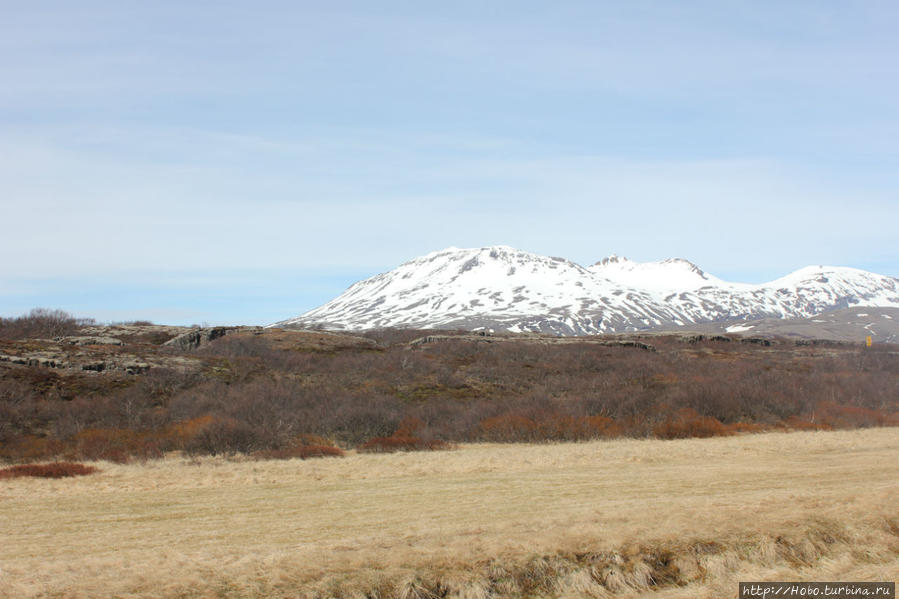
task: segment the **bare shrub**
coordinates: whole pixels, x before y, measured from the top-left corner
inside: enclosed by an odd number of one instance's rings
[[[77,319],[68,313],[61,310],[54,310],[43,308],[34,308],[29,314],[15,318],[0,318],[0,339],[51,338],[74,334],[80,327],[94,323],[93,319]]]
[[[815,413],[821,422],[833,428],[858,428],[878,426],[894,426],[899,425],[899,413],[863,407],[861,406],[843,405],[832,402],[822,402],[816,406]]]
[[[252,455],[259,459],[289,459],[296,458],[305,459],[325,457],[344,457],[346,453],[330,440],[317,435],[307,434],[302,434],[280,448],[257,451]]]
[[[51,458],[62,455],[66,446],[64,442],[58,439],[27,434],[16,436],[4,442],[0,448],[0,458],[11,461],[26,462]]]
[[[157,436],[149,433],[125,429],[88,429],[80,432],[73,438],[71,453],[81,459],[92,460],[106,460],[118,463],[126,463],[135,457],[142,459],[161,458],[163,451]]]
[[[56,478],[60,478],[86,475],[99,471],[96,467],[70,462],[55,462],[44,464],[30,464],[18,465],[0,469],[0,479],[7,479],[23,477]]]
[[[371,439],[359,447],[359,451],[374,453],[390,453],[401,451],[442,450],[450,449],[451,445],[444,441],[426,437],[426,424],[420,419],[413,417],[406,417],[399,425],[396,431],[388,437],[378,437]]]
[[[507,412],[502,414],[488,418],[480,422],[479,426],[481,434],[485,440],[500,442],[529,441],[533,439],[537,429],[537,424],[530,418],[520,413]]]
[[[563,344],[525,341],[484,343],[456,337],[411,347],[406,343],[428,331],[379,331],[366,335],[380,342],[377,351],[344,346],[316,352],[267,335],[230,335],[216,340],[192,355],[203,367],[190,373],[158,367],[138,376],[99,375],[0,362],[0,456],[32,460],[59,455],[108,457],[83,459],[121,459],[132,450],[136,458],[157,453],[141,440],[154,439],[159,451],[182,450],[191,453],[292,452],[298,435],[312,434],[336,441],[340,446],[382,450],[427,448],[428,443],[478,441],[521,442],[594,439],[620,436],[673,438],[752,432],[776,427],[817,429],[899,425],[899,356],[894,352],[837,345],[798,346],[785,343],[762,346],[701,339],[687,344],[677,337],[652,337],[656,352],[575,341]],[[41,346],[41,342],[0,339],[0,353],[16,354]],[[418,419],[426,426],[409,430],[408,419]],[[143,347],[149,352],[171,355],[178,351]],[[132,431],[128,435],[90,432],[95,431]]]
[[[237,453],[249,454],[261,448],[264,444],[261,440],[261,433],[250,425],[232,418],[212,417],[205,426],[201,427],[192,438],[185,440],[183,449],[190,454],[225,455],[231,455]]]

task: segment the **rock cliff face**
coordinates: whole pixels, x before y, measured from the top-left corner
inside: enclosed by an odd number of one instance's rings
[[[234,327],[210,327],[190,330],[167,341],[164,345],[177,348],[181,350],[189,350],[196,349],[226,335],[237,333],[260,333],[264,330],[261,327],[232,326]]]
[[[806,318],[840,308],[869,306],[899,307],[899,279],[844,267],[807,267],[776,280],[758,285],[723,282],[685,259],[674,259],[641,264],[614,255],[586,268],[565,259],[535,255],[503,246],[473,249],[452,248],[414,259],[386,273],[358,282],[340,296],[318,308],[271,326],[357,330],[392,327],[482,330],[577,335],[675,329],[702,323],[755,321],[764,318]]]

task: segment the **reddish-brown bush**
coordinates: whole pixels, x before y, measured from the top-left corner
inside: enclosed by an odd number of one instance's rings
[[[732,433],[720,421],[715,418],[703,416],[691,408],[682,408],[654,428],[652,433],[659,439],[672,439],[698,437],[707,437],[727,435]]]
[[[178,449],[183,449],[187,443],[196,437],[216,419],[211,414],[205,414],[200,416],[183,421],[175,423],[168,427],[163,435]]]
[[[534,437],[538,426],[531,418],[519,413],[508,412],[480,421],[479,428],[482,436],[487,440],[499,442],[526,441]]]
[[[164,453],[158,439],[150,433],[123,429],[87,429],[76,434],[72,441],[71,453],[80,459],[93,460],[105,460],[120,463],[126,463],[131,459],[135,457],[142,459],[161,458]]]
[[[892,426],[899,425],[899,414],[889,412],[881,410],[849,405],[843,405],[832,402],[821,402],[816,407],[815,412],[817,419],[833,428],[852,428],[882,426]]]
[[[65,445],[61,440],[33,435],[22,435],[14,438],[0,447],[0,457],[8,460],[25,462],[42,459],[46,459],[61,455],[64,451]]]
[[[764,431],[765,427],[758,423],[746,422],[737,422],[724,425],[726,430],[731,433],[752,433]]]
[[[24,477],[59,478],[86,475],[99,471],[96,467],[70,462],[54,462],[43,464],[25,464],[8,467],[0,470],[0,479]]]
[[[277,448],[257,451],[252,455],[260,459],[287,459],[298,458],[303,459],[327,457],[345,457],[345,452],[331,441],[318,435],[304,434],[298,436],[285,446]]]
[[[388,437],[374,437],[359,447],[359,451],[374,453],[390,453],[401,451],[442,450],[451,448],[451,445],[442,440],[430,438],[423,438],[419,435],[427,435],[427,424],[417,417],[407,417],[401,421],[394,433]]]
[[[330,457],[345,457],[345,452],[338,447],[330,445],[298,445],[279,449],[257,451],[252,456],[262,459],[288,459],[297,458],[304,459]]]
[[[450,449],[451,445],[444,441],[436,439],[425,440],[417,437],[393,435],[389,437],[377,437],[370,440],[359,447],[359,451],[371,453],[393,453],[399,451],[410,451],[439,450]]]
[[[622,426],[611,418],[599,415],[589,416],[575,416],[562,413],[541,411],[530,417],[518,412],[511,411],[480,421],[479,426],[480,436],[485,440],[500,442],[518,442],[556,440],[581,440],[616,437],[622,435],[624,430]]]
[[[583,426],[590,438],[602,437],[611,438],[622,436],[624,433],[624,426],[613,419],[608,417],[596,415],[582,418]]]

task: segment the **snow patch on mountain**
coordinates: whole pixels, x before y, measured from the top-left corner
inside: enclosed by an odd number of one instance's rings
[[[690,261],[679,258],[674,258],[656,262],[635,262],[623,257],[613,255],[596,262],[587,269],[596,275],[604,277],[623,287],[628,287],[664,293],[693,290],[709,286],[723,286],[728,284],[705,272]]]

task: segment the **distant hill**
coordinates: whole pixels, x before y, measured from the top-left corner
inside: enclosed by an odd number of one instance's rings
[[[899,343],[899,308],[858,307],[831,311],[805,318],[786,319],[768,318],[751,321],[728,322],[703,325],[691,328],[696,331],[722,333],[738,333],[742,335],[761,336],[773,336],[797,339],[822,339],[857,342],[864,342],[867,336],[872,336],[872,343]]]

